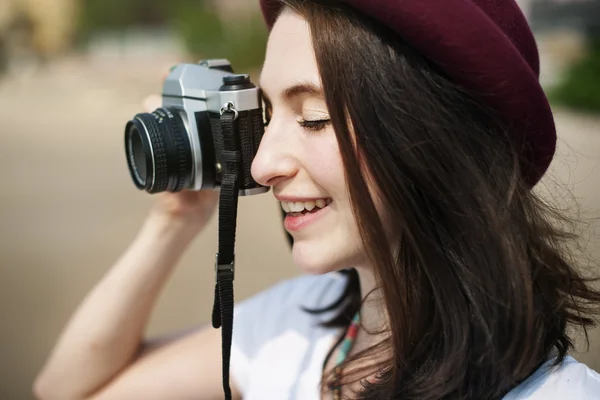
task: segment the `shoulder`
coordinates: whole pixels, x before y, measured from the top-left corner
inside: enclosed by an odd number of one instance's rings
[[[311,309],[325,307],[337,300],[344,290],[347,281],[345,277],[338,273],[330,273],[322,275],[305,275],[280,282],[235,305],[235,317],[251,314],[257,318],[266,318],[271,319],[299,311],[304,312],[303,309]]]
[[[231,354],[231,371],[233,380],[242,393],[248,394],[250,387],[260,387],[265,379],[271,381],[276,370],[280,385],[286,385],[291,382],[309,349],[331,332],[319,324],[332,316],[335,311],[319,314],[308,313],[306,309],[324,308],[333,304],[342,294],[347,282],[346,277],[338,273],[325,274],[327,275],[303,276],[281,282],[235,305]]]
[[[508,394],[503,400],[557,400],[561,399],[578,400],[600,400],[600,374],[590,368],[584,364],[577,361],[572,357],[568,356],[562,363],[557,366],[552,367],[552,360],[546,363],[528,379]]]
[[[281,282],[235,305],[234,310],[234,343],[247,352],[253,352],[272,339],[286,333],[292,332],[297,336],[306,336],[314,334],[315,330],[319,330],[319,323],[326,321],[336,311],[316,314],[307,312],[306,310],[322,308],[332,305],[342,294],[347,281],[345,277],[337,272],[321,275],[306,275]]]

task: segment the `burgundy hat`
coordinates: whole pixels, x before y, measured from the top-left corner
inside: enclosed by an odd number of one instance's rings
[[[544,92],[539,83],[539,60],[536,42],[527,22],[515,0],[343,0],[347,4],[393,29],[405,41],[440,67],[451,79],[469,89],[506,119],[513,127],[516,142],[524,144],[522,153],[525,178],[532,187],[538,182],[547,169],[554,155],[556,143],[556,133],[552,112]],[[278,0],[260,0],[260,5],[269,29],[273,26],[282,6]]]

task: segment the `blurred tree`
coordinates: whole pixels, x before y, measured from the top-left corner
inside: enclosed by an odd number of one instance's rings
[[[188,50],[195,58],[226,58],[230,60],[235,70],[245,70],[259,67],[264,59],[265,46],[268,33],[259,11],[244,13],[243,18],[236,14],[228,17],[206,2],[200,2],[192,0],[179,0],[172,21],[177,31],[181,33]]]
[[[586,41],[585,54],[574,59],[567,58],[568,62],[572,64],[567,67],[556,86],[548,88],[548,95],[553,103],[580,110],[596,112],[600,112],[600,0],[518,0],[522,5],[529,6],[529,21],[537,35],[564,31],[576,33]],[[572,57],[574,48],[569,48],[567,54]]]
[[[71,49],[74,39],[80,9],[78,0],[0,0],[0,74],[4,69],[16,72],[24,67],[35,67],[66,53]]]
[[[584,56],[570,67],[566,72],[562,82],[549,92],[549,96],[554,103],[566,106],[572,108],[592,112],[600,112],[600,36],[589,37],[589,43],[588,50]]]
[[[211,1],[189,0],[113,0],[83,0],[83,10],[79,28],[79,36],[82,42],[101,31],[125,31],[132,27],[161,28],[168,27],[181,37],[191,56],[195,58],[228,58],[237,71],[257,68],[263,60],[267,35],[267,31],[257,6],[253,12],[244,12],[229,19],[226,11],[220,11]]]
[[[177,3],[177,0],[173,0],[169,2],[162,0],[82,0],[82,16],[80,20],[79,29],[81,36],[84,38],[98,31],[111,30],[121,30],[133,26],[151,26],[164,25],[169,19],[169,3]]]

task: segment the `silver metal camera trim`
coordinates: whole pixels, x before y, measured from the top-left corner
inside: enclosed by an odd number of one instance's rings
[[[191,179],[192,183],[188,189],[199,190],[208,188],[202,186],[203,181],[202,154],[197,124],[195,116],[195,112],[207,112],[220,113],[223,104],[232,103],[234,108],[239,112],[260,108],[260,91],[259,87],[232,91],[219,91],[224,77],[234,75],[229,72],[211,68],[229,66],[229,62],[225,60],[208,60],[199,64],[180,64],[174,67],[163,83],[163,107],[174,107],[180,109],[180,113],[187,121],[187,127],[186,131],[191,144],[193,169]],[[240,190],[241,194],[247,195],[264,192],[265,188],[254,188],[256,189]]]
[[[163,96],[163,107],[173,107],[177,108],[184,121],[186,121],[186,133],[190,142],[192,161],[192,170],[191,183],[197,182],[198,184],[191,185],[188,189],[200,190],[203,181],[202,170],[202,154],[198,135],[192,133],[198,131],[196,120],[194,117],[194,112],[203,112],[207,111],[204,101],[200,101],[193,99],[189,99],[178,97]]]
[[[260,186],[255,188],[249,189],[240,189],[239,191],[239,195],[243,196],[247,196],[259,194],[268,192],[271,189],[268,187],[260,187]]]
[[[202,60],[198,61],[198,64],[204,67],[211,68],[227,67],[231,67],[229,60],[225,59],[210,59],[206,60]]]

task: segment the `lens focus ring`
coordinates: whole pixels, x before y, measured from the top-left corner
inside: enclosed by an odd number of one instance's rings
[[[174,136],[176,141],[177,153],[178,158],[179,162],[179,175],[176,190],[178,191],[183,189],[187,184],[190,176],[189,172],[192,168],[192,163],[189,140],[186,135],[179,126],[174,125],[176,132]]]
[[[180,191],[185,187],[189,180],[189,174],[192,164],[189,141],[183,122],[178,114],[164,108],[160,108],[153,113],[159,117],[160,125],[162,129],[164,142],[167,150],[168,158],[168,177],[167,190],[172,191]]]
[[[168,179],[167,156],[165,145],[158,122],[154,116],[150,114],[142,114],[137,117],[143,122],[150,140],[154,164],[153,168],[154,178],[149,182],[150,186],[147,190],[151,193],[156,193],[164,191],[167,189]]]
[[[144,113],[136,115],[134,119],[127,124],[125,140],[128,164],[132,178],[137,187],[150,193],[156,193],[166,191],[178,191],[183,189],[190,181],[192,173],[192,155],[188,136],[182,118],[176,110],[172,111],[166,108],[160,108],[152,113]]]

